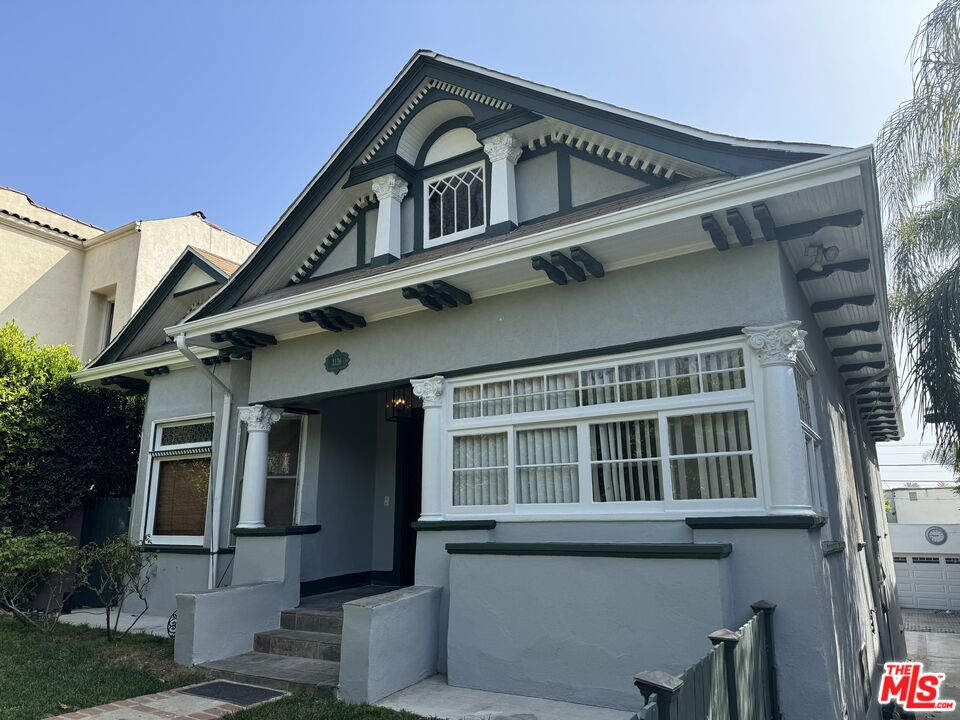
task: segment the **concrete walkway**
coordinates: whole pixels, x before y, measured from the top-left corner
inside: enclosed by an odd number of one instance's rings
[[[61,616],[60,622],[66,624],[87,626],[102,629],[106,628],[106,611],[102,608],[86,608],[74,610],[70,613]],[[168,637],[167,628],[169,617],[143,615],[130,631],[132,633],[140,633],[149,634],[160,637]],[[136,614],[121,613],[118,629],[122,633],[136,618]],[[115,617],[111,614],[111,623],[115,622]]]
[[[405,710],[426,717],[447,720],[636,720],[636,713],[545,699],[467,689],[448,686],[444,675],[436,675],[384,699],[377,705],[396,710]],[[643,701],[638,691],[638,707]]]
[[[270,691],[271,695],[268,699],[256,698],[252,701],[240,700],[233,702],[200,694],[207,687],[223,681],[215,681],[133,698],[56,716],[53,720],[212,720],[283,697],[286,693]],[[263,691],[263,689],[239,684],[230,684],[243,696],[251,691]]]
[[[912,660],[923,662],[925,671],[944,672],[946,676],[941,687],[940,698],[957,700],[960,707],[960,634],[953,632],[923,632],[906,630],[905,634],[908,657]],[[917,720],[960,720],[960,710],[952,712],[940,712],[917,715]]]

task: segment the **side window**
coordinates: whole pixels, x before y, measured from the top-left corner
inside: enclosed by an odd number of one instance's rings
[[[151,485],[148,501],[146,534],[152,542],[159,544],[202,544],[205,533],[213,432],[213,420],[205,420],[157,425],[151,453]]]

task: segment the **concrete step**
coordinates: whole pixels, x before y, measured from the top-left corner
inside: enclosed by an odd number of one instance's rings
[[[337,634],[342,633],[343,615],[342,610],[323,610],[304,608],[298,608],[281,612],[281,629]]]
[[[334,661],[296,657],[258,652],[255,651],[200,665],[213,675],[224,679],[290,691],[301,691],[319,695],[334,696],[339,680],[339,663]]]
[[[280,629],[257,633],[254,637],[254,650],[263,653],[324,660],[340,661],[341,634],[280,628]]]

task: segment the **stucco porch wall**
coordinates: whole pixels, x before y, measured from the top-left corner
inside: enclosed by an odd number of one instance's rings
[[[713,251],[690,254],[611,272],[604,278],[563,286],[547,285],[477,300],[471,305],[441,312],[426,310],[368,324],[364,329],[347,333],[322,332],[257,350],[251,366],[250,401],[261,403],[406,381],[410,378],[484,367],[501,363],[542,359],[569,352],[581,352],[723,328],[779,322],[788,319],[781,281],[778,248],[770,243],[721,253]],[[350,365],[337,375],[323,371],[323,358],[338,348],[350,355]]]
[[[448,683],[456,686],[550,698],[564,701],[634,710],[641,704],[631,679],[637,671],[658,669],[678,674],[709,650],[708,632],[724,625],[731,614],[729,559],[673,559],[488,555],[456,555],[451,556],[448,649]]]

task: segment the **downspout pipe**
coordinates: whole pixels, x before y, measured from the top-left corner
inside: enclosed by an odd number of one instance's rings
[[[211,385],[220,389],[223,395],[218,451],[212,498],[211,523],[212,527],[209,565],[208,570],[208,589],[214,589],[217,584],[216,572],[220,538],[221,511],[224,483],[226,472],[226,461],[231,413],[233,404],[233,394],[231,388],[213,373],[192,351],[187,345],[185,333],[180,333],[175,338],[176,346],[180,353],[210,381]]]

